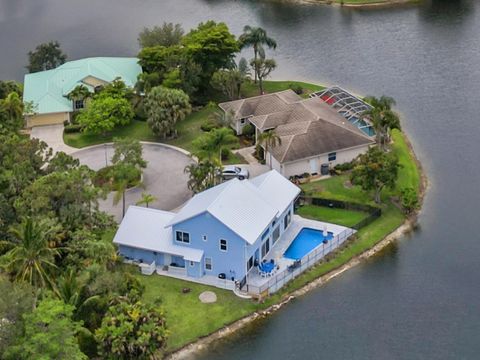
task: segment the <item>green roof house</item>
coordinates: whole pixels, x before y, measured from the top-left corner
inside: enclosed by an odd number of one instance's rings
[[[101,86],[119,77],[127,86],[131,87],[135,85],[138,76],[142,71],[137,58],[103,57],[96,57],[66,62],[55,69],[25,75],[24,82],[24,102],[31,102],[35,109],[35,115],[26,115],[27,127],[56,124],[62,123],[70,120],[70,114],[75,110],[83,107],[83,102],[74,102],[68,99],[68,94],[79,85],[84,85],[93,93],[96,87]]]

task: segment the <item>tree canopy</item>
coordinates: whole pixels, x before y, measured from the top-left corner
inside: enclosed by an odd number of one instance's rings
[[[59,42],[55,41],[52,41],[47,43],[43,43],[39,45],[32,51],[28,52],[29,62],[27,68],[30,73],[53,69],[66,62],[67,57],[61,49]]]
[[[152,28],[144,28],[139,35],[138,40],[139,44],[141,48],[146,48],[156,46],[171,46],[179,44],[184,34],[184,30],[180,24],[176,24],[164,22],[162,26],[155,26]]]
[[[191,107],[188,95],[181,90],[177,89],[170,89],[160,86],[152,89],[146,96],[144,105],[147,115],[147,122],[154,134],[163,136],[164,138],[174,133],[176,124],[180,121],[184,120],[187,115],[191,112]]]

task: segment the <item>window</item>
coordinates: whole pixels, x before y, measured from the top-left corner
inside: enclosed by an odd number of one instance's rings
[[[253,256],[248,260],[247,267],[247,271],[251,269],[253,266],[254,262],[254,258]]]
[[[277,241],[280,235],[280,226],[279,226],[273,231],[273,235],[272,240],[273,244]]]
[[[202,238],[203,241],[207,241],[207,235],[203,235]]]
[[[267,241],[265,241],[262,245],[262,255],[261,253],[262,258],[266,256],[268,253],[270,249],[270,243],[268,238]]]
[[[329,153],[328,156],[328,161],[335,161],[336,159],[336,152],[331,152],[333,153]]]
[[[189,237],[189,233],[180,231],[176,231],[176,241],[186,243],[190,243]]]
[[[206,257],[205,260],[205,270],[211,271],[213,268],[212,263],[212,259],[208,257]]]
[[[243,124],[245,123],[245,119],[240,119],[240,123]]]
[[[74,103],[74,109],[78,110],[79,109],[83,109],[84,107],[84,100],[75,100]]]
[[[192,267],[196,266],[195,265],[193,261],[190,261],[190,266]]]
[[[262,234],[261,239],[264,240],[269,234],[269,229],[268,229]]]
[[[284,219],[284,228],[285,230],[288,226],[290,222],[291,218],[291,212],[289,211],[286,215]]]
[[[227,249],[227,240],[221,239],[220,240],[220,249],[221,251],[225,251],[226,253]]]

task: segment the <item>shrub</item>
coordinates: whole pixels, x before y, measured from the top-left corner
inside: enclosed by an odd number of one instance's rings
[[[64,127],[64,132],[68,134],[69,133],[77,133],[82,131],[82,125],[76,124],[71,124]]]
[[[201,125],[200,127],[202,131],[206,132],[210,132],[212,130],[216,128],[219,128],[218,124],[213,120],[211,119],[206,119]]]
[[[415,210],[417,209],[419,205],[419,201],[417,192],[413,189],[413,188],[409,187],[401,190],[401,198],[403,210],[405,214],[410,214]]]
[[[227,160],[230,157],[231,153],[231,151],[229,149],[225,148],[224,147],[221,151],[222,162],[223,160]]]
[[[249,123],[245,125],[242,130],[242,135],[247,136],[245,137],[252,138],[255,134],[255,129],[253,125]]]
[[[289,87],[292,90],[297,94],[299,95],[303,94],[304,90],[303,89],[300,85],[296,84],[290,84]]]
[[[334,170],[342,172],[347,171],[349,171],[353,169],[355,165],[355,163],[353,160],[352,162],[348,162],[340,164],[337,164],[334,168]]]
[[[263,147],[259,144],[257,142],[257,145],[255,147],[255,155],[258,160],[262,161],[263,160],[264,162],[264,151]]]

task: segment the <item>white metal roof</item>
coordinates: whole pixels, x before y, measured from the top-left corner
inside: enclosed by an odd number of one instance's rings
[[[167,253],[172,255],[181,256],[187,261],[200,262],[204,251],[184,246],[173,245],[172,227],[164,227],[176,214],[171,212],[135,206],[130,206],[127,211],[114,238],[113,242],[119,245],[123,245],[156,252]]]
[[[254,243],[280,212],[284,211],[290,202],[296,198],[300,190],[281,175],[273,170],[257,179],[239,181],[238,179],[231,180],[196,195],[168,222],[167,226],[175,225],[205,212],[209,213],[250,244]]]
[[[264,199],[278,210],[278,215],[281,215],[287,208],[293,200],[295,200],[300,192],[300,188],[295,185],[276,171],[273,170],[256,177],[249,181],[258,188]]]

